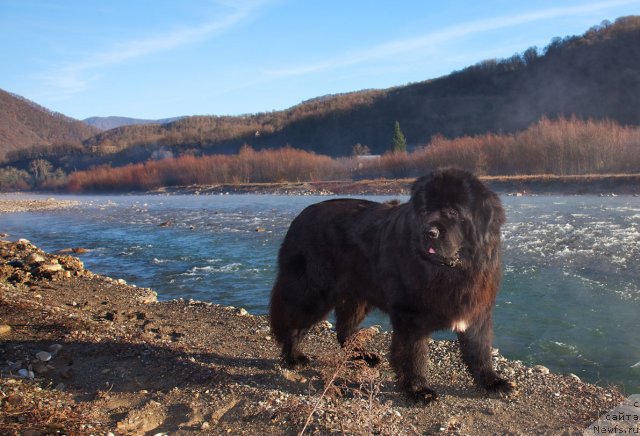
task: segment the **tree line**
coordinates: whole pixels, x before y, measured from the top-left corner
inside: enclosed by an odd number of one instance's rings
[[[555,119],[543,118],[525,130],[512,134],[488,134],[449,139],[437,134],[428,143],[410,152],[390,149],[401,137],[397,133],[388,135],[389,152],[363,160],[362,153],[368,146],[357,143],[352,157],[335,158],[289,147],[257,150],[245,145],[238,154],[201,156],[191,155],[173,157],[116,167],[104,165],[60,177],[58,170],[39,162],[30,168],[30,172],[7,168],[0,170],[0,190],[13,183],[13,187],[26,186],[66,189],[72,192],[144,191],[161,187],[200,184],[231,184],[273,182],[285,182],[416,177],[437,168],[451,166],[462,168],[480,175],[560,175],[634,173],[640,173],[640,128],[620,125],[612,121],[583,120],[573,117]]]

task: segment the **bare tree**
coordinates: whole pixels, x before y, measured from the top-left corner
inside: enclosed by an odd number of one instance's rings
[[[53,167],[49,161],[42,159],[37,159],[30,162],[29,169],[34,178],[36,186],[45,181],[49,176]]]

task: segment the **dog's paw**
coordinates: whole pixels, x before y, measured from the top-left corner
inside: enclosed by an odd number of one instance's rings
[[[409,397],[416,402],[426,405],[435,401],[439,400],[439,395],[433,390],[425,387],[408,393]]]
[[[484,387],[487,392],[492,393],[509,394],[515,391],[516,384],[508,380],[498,377],[493,380],[484,384],[483,388]]]
[[[380,364],[382,359],[380,355],[376,353],[372,352],[359,351],[359,352],[351,357],[351,361],[363,361],[370,367],[375,367]]]
[[[291,355],[284,356],[284,360],[287,365],[292,368],[303,367],[308,365],[311,363],[311,359],[304,354],[300,354],[295,356]]]

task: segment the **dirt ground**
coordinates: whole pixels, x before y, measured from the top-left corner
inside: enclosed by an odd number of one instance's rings
[[[386,358],[391,335],[373,328],[365,330],[359,337],[369,350],[385,356],[376,369],[348,359],[350,353],[339,348],[331,325],[325,322],[314,329],[305,341],[307,353],[315,359],[309,367],[297,371],[283,367],[265,316],[254,316],[241,309],[194,301],[157,302],[155,293],[111,278],[95,275],[84,269],[81,260],[68,254],[46,254],[24,239],[16,242],[0,242],[0,434],[247,434],[358,434],[580,434],[589,424],[621,402],[624,397],[614,388],[602,388],[587,384],[570,375],[549,374],[545,367],[530,368],[495,353],[494,362],[499,372],[517,384],[517,392],[507,397],[491,396],[476,388],[462,365],[456,342],[432,341],[429,369],[433,386],[442,397],[429,405],[416,404],[395,390],[394,376]]]

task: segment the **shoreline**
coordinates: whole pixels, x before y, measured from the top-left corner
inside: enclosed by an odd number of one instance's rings
[[[193,194],[197,195],[218,194],[260,194],[283,195],[409,195],[414,178],[394,179],[294,182],[199,185],[165,187],[145,192],[149,194]],[[502,195],[599,195],[603,196],[620,195],[640,195],[640,174],[606,174],[598,175],[557,176],[553,175],[519,176],[481,176],[480,180],[484,182],[493,190]]]
[[[55,195],[80,195],[84,196],[101,195],[215,195],[238,194],[269,195],[315,195],[319,196],[340,195],[381,195],[388,196],[409,195],[414,178],[394,179],[288,182],[251,183],[171,186],[158,188],[145,191],[107,192],[84,192],[75,194],[64,192],[47,192],[29,191],[14,193],[0,193],[0,213],[47,210],[77,206],[65,200],[47,199],[7,199],[2,196]],[[527,176],[484,176],[478,177],[499,195],[520,196],[563,195],[587,195],[610,196],[625,195],[640,196],[640,174],[592,174],[569,176],[541,175]]]
[[[158,302],[154,290],[129,285],[122,280],[90,273],[76,256],[47,254],[25,239],[14,242],[0,241],[0,392],[0,433],[63,432],[76,434],[165,432],[185,434],[218,433],[247,434],[286,434],[299,432],[315,404],[319,405],[311,419],[310,433],[358,433],[413,434],[452,432],[467,434],[496,433],[580,433],[600,416],[622,402],[623,396],[618,389],[583,383],[575,376],[550,373],[542,366],[527,367],[520,362],[506,359],[494,350],[494,364],[499,372],[517,384],[517,393],[506,397],[487,394],[475,387],[460,358],[456,341],[430,341],[429,379],[442,398],[426,406],[413,403],[395,389],[394,376],[386,358],[391,335],[369,328],[366,349],[384,355],[382,364],[375,369],[344,363],[345,354],[338,346],[332,326],[325,322],[313,328],[303,346],[315,361],[307,368],[292,370],[282,366],[265,316],[253,316],[243,309],[190,300]],[[321,395],[327,385],[332,387],[326,396]]]

